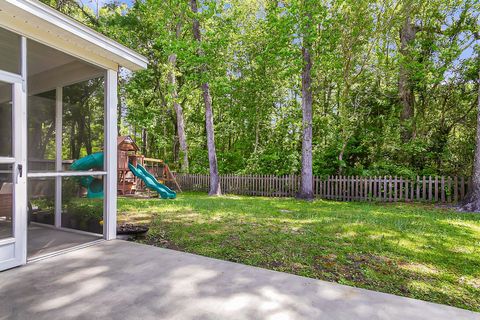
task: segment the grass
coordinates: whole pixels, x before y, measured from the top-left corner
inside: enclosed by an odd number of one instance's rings
[[[213,198],[197,193],[182,193],[174,200],[149,199],[145,200],[120,198],[118,206],[120,221],[150,224],[150,230],[144,242],[154,245],[295,274],[449,305],[480,312],[480,214],[467,214],[423,204],[389,204],[336,202],[318,200],[310,203],[296,200],[238,196],[226,196]]]

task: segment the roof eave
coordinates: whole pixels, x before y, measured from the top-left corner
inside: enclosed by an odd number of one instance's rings
[[[60,12],[36,0],[3,0],[8,3],[19,8],[24,11],[48,23],[67,31],[80,38],[102,48],[107,51],[114,62],[133,71],[146,69],[148,65],[148,59],[134,51],[103,35]]]

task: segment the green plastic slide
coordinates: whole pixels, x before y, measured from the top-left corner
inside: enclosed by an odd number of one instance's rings
[[[130,170],[134,175],[142,180],[148,188],[155,191],[159,194],[161,198],[166,199],[172,199],[176,198],[176,192],[175,192],[166,186],[157,181],[157,179],[151,174],[142,166],[139,163],[136,168],[130,163],[128,165]]]
[[[82,171],[87,171],[91,169],[102,169],[104,165],[104,156],[103,152],[97,152],[86,156],[73,162],[71,166],[70,167],[71,170]]]
[[[91,169],[102,170],[104,163],[104,156],[103,152],[98,152],[86,156],[73,162],[70,167],[71,170],[80,171],[87,171]],[[103,198],[104,194],[103,185],[103,179],[98,179],[92,176],[87,176],[78,178],[80,183],[83,187],[87,188],[87,198]]]

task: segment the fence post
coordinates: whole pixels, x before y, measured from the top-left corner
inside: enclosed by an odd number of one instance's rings
[[[386,202],[387,200],[387,199],[388,194],[387,189],[388,191],[387,186],[388,188],[387,183],[387,176],[384,176],[383,181],[383,201]]]
[[[374,185],[375,177],[368,177],[370,178],[369,185],[369,192],[368,196],[370,201],[373,201],[374,197]]]
[[[429,186],[428,189],[428,201],[432,201],[433,197],[433,181],[431,176],[429,176],[428,185]]]
[[[332,200],[334,199],[334,176],[330,176],[329,179],[330,181],[329,182],[330,188],[329,199]]]
[[[447,191],[448,189],[447,198],[447,202],[450,203],[451,203],[452,199],[452,190],[451,188],[452,184],[452,180],[450,176],[448,176],[447,185]]]
[[[338,188],[337,180],[337,176],[333,176],[335,177],[332,177],[332,199],[337,200]]]
[[[347,201],[351,201],[352,197],[351,182],[353,177],[345,176],[346,188],[345,186],[346,192],[346,199]]]
[[[270,178],[270,184],[269,182],[270,186],[269,189],[270,197],[274,197],[275,193],[274,195],[274,186],[275,182],[274,177],[271,173]]]
[[[262,180],[263,175],[259,174],[261,175],[257,175],[257,190],[256,194],[260,196],[264,195],[262,193],[262,188],[263,178]]]
[[[454,178],[453,188],[454,194],[454,201],[455,203],[458,202],[458,178],[456,175]]]
[[[350,178],[349,176],[349,181],[350,181],[348,189],[349,198],[348,199],[349,201],[353,201],[354,199],[354,182],[355,178],[356,177],[352,176]]]
[[[358,176],[353,176],[353,182],[352,189],[353,197],[353,201],[357,201],[358,199]]]
[[[401,202],[403,200],[404,194],[404,185],[406,180],[403,180],[403,177],[400,177],[399,187],[399,191],[398,200]]]
[[[268,196],[268,189],[269,175],[263,175],[263,180],[262,178],[263,184],[263,189],[262,187],[264,195],[265,196],[269,197]]]
[[[257,174],[255,177],[256,182],[255,195],[260,196],[262,195],[262,176],[261,174]]]
[[[263,175],[261,174],[259,175],[258,176],[258,190],[259,196],[263,196]]]
[[[422,188],[423,198],[422,196],[423,201],[426,201],[427,199],[427,189],[426,178],[424,175],[422,178]]]
[[[387,177],[387,188],[386,188],[388,196],[388,202],[392,202],[393,186],[393,180],[392,176],[388,176],[390,177]]]
[[[394,188],[393,201],[396,202],[397,202],[398,198],[397,194],[398,190],[398,182],[399,184],[397,177],[398,176],[394,176]],[[401,190],[401,186],[400,184],[400,188]]]
[[[416,183],[414,179],[412,178],[410,181],[410,201],[414,202],[415,200],[415,183]]]
[[[272,175],[271,173],[270,178],[270,197],[275,197],[275,175]]]
[[[377,177],[375,176],[373,177],[372,178],[372,179],[370,183],[371,185],[371,199],[372,201],[376,200],[376,181]]]
[[[370,175],[369,177],[366,177],[365,182],[365,200],[370,201],[372,200],[373,192],[372,194],[373,179]]]
[[[444,203],[445,203],[445,179],[443,175],[441,178],[441,202]]]
[[[336,199],[336,195],[337,193],[336,188],[337,190],[336,181],[336,176],[332,176],[331,183],[331,199],[337,200]]]
[[[405,191],[404,195],[404,199],[406,199],[403,201],[408,202],[409,200],[409,187],[410,181],[411,180],[408,179],[404,180]]]
[[[342,176],[338,176],[338,182],[337,180],[338,188],[338,200],[344,200],[342,199],[343,195],[343,181]]]
[[[362,200],[362,191],[363,183],[362,178],[357,175],[356,178],[356,200],[358,201]]]
[[[351,201],[352,196],[351,183],[353,177],[345,176],[344,175],[345,181],[345,189],[346,201]]]
[[[326,190],[327,188],[326,195],[326,199],[331,199],[330,194],[330,190],[331,190],[330,186],[331,182],[331,177],[329,174],[327,177],[326,183],[327,181],[326,186]]]

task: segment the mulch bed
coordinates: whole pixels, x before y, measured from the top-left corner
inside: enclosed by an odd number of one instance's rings
[[[126,223],[128,224],[124,224],[117,226],[117,234],[139,234],[146,233],[149,229],[147,226],[143,225],[138,225],[130,224]]]

